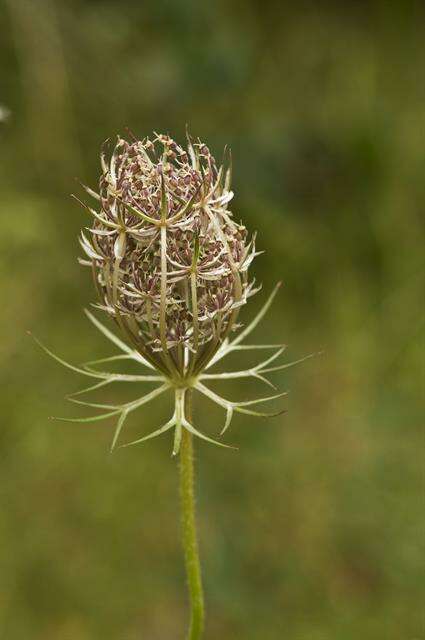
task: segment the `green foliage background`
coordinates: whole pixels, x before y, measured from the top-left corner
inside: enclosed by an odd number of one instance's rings
[[[182,141],[186,123],[219,154],[226,143],[233,149],[236,198],[232,209],[259,235],[259,247],[267,252],[256,261],[255,272],[265,289],[243,313],[247,319],[279,278],[286,283],[256,339],[289,343],[288,359],[323,348],[326,354],[275,378],[279,385],[290,390],[288,414],[267,422],[238,416],[227,438],[241,447],[237,454],[198,444],[198,504],[207,599],[207,639],[280,640],[423,640],[423,437],[422,433],[423,241],[420,207],[423,202],[423,50],[425,17],[421,1],[367,2],[177,1],[1,0],[1,103],[11,114],[0,126],[2,340],[0,345],[1,399],[0,638],[10,640],[161,640],[182,638],[188,616],[179,540],[176,467],[169,437],[108,455],[113,424],[75,425],[47,421],[49,415],[77,415],[63,397],[84,382],[46,357],[24,333],[29,329],[65,358],[79,362],[112,353],[108,345],[87,322],[81,310],[94,299],[89,274],[77,265],[77,233],[89,220],[67,195],[79,188],[72,178],[96,185],[100,142],[129,127],[141,137],[153,130],[168,131]],[[161,402],[131,418],[126,438],[155,427],[170,409]],[[202,400],[195,405],[198,426],[213,435],[224,417]],[[120,401],[136,390],[119,386],[101,399]],[[227,397],[242,398],[257,389],[233,384]]]

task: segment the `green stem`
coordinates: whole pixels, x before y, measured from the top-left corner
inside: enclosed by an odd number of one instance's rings
[[[191,611],[191,619],[187,640],[199,640],[202,635],[204,624],[204,602],[201,573],[195,517],[194,470],[193,435],[183,428],[180,456],[180,490],[182,537]],[[188,421],[192,423],[192,392],[189,388],[185,395],[185,415]]]

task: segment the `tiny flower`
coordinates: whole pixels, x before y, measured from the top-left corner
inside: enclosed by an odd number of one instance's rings
[[[7,123],[11,115],[11,113],[10,109],[6,106],[2,104],[0,104],[0,123]]]

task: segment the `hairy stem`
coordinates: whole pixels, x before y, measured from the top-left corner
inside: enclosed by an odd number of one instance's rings
[[[189,631],[187,636],[187,640],[199,640],[202,635],[204,624],[204,602],[201,573],[195,517],[194,470],[193,436],[187,429],[183,429],[180,453],[180,493],[181,509],[182,539],[185,558],[185,564],[190,601],[191,615]],[[188,421],[192,423],[192,392],[189,388],[185,395],[185,416]]]

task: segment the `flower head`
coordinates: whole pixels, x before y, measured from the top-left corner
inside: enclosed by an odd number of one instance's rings
[[[60,418],[72,422],[93,422],[114,416],[118,417],[112,444],[114,449],[128,415],[168,390],[173,390],[175,402],[172,417],[160,428],[128,444],[141,443],[174,428],[173,455],[178,453],[184,429],[204,440],[226,447],[195,428],[186,410],[187,392],[197,391],[227,411],[222,434],[227,430],[235,412],[263,417],[278,415],[283,411],[266,412],[254,410],[253,406],[284,396],[285,392],[240,402],[222,397],[210,388],[209,381],[243,378],[253,378],[276,389],[266,376],[270,373],[285,369],[312,356],[292,362],[270,366],[285,350],[284,344],[243,344],[268,310],[278,289],[278,284],[252,321],[233,337],[240,308],[256,290],[248,278],[248,269],[256,254],[254,237],[249,240],[245,227],[236,221],[228,207],[232,197],[230,168],[218,167],[207,146],[199,140],[193,144],[189,137],[186,151],[167,135],[155,135],[153,139],[125,141],[120,136],[108,162],[101,153],[102,172],[97,193],[89,187],[83,187],[98,203],[94,209],[80,201],[93,217],[89,238],[82,232],[80,241],[86,255],[80,262],[91,267],[100,301],[96,306],[109,314],[122,332],[122,340],[87,310],[88,319],[121,351],[118,355],[93,361],[77,367],[63,360],[41,345],[48,354],[65,366],[97,381],[89,387],[69,396],[70,401],[105,411],[85,418]],[[154,389],[130,402],[118,405],[91,403],[76,397],[115,382],[156,382]],[[272,355],[247,369],[222,372],[209,372],[210,368],[236,350],[272,350]],[[132,360],[149,371],[137,374],[126,374],[99,370],[100,364],[119,360]]]
[[[203,369],[235,326],[239,309],[255,291],[248,279],[248,268],[256,254],[254,238],[249,242],[246,227],[235,221],[228,207],[234,195],[230,189],[231,171],[217,165],[207,146],[199,140],[193,144],[189,138],[186,150],[168,136],[156,134],[153,139],[127,141],[119,137],[108,163],[102,153],[102,172],[99,183],[99,194],[90,191],[99,201],[99,210],[91,210],[94,217],[89,240],[83,232],[81,243],[88,259],[83,262],[92,266],[101,300],[100,306],[110,314],[144,357],[173,378],[183,378]]]

